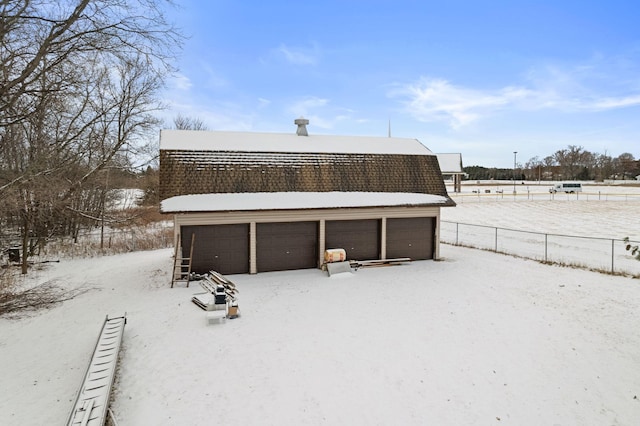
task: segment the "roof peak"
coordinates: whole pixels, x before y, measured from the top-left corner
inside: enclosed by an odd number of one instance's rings
[[[176,130],[161,130],[160,139],[160,149],[165,150],[219,151],[273,152],[343,153],[429,155],[436,155],[416,139],[394,137],[372,136],[320,135],[310,135],[305,137],[305,142],[301,143],[300,138],[297,134],[289,133],[263,133],[255,132]]]

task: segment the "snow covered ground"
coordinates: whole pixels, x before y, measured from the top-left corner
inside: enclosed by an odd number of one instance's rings
[[[488,249],[500,251],[537,260],[547,260],[564,264],[580,265],[589,268],[640,275],[640,262],[633,260],[625,249],[624,237],[628,237],[637,244],[640,240],[640,227],[635,219],[640,208],[640,188],[625,188],[626,200],[621,197],[612,201],[612,195],[617,188],[609,187],[600,200],[594,197],[587,201],[586,194],[556,194],[555,199],[550,199],[548,194],[536,197],[515,199],[511,196],[496,199],[494,195],[479,198],[475,195],[465,194],[456,194],[451,197],[458,203],[456,208],[442,208],[441,241]]]
[[[622,201],[550,200],[512,201],[503,201],[461,202],[459,196],[451,196],[458,205],[453,208],[442,208],[441,220],[543,233],[621,239],[627,236],[640,241],[640,227],[634,217],[640,209],[640,190],[637,200]]]
[[[239,287],[241,317],[218,324],[206,324],[205,313],[189,301],[200,288],[195,282],[188,288],[169,288],[172,249],[167,249],[88,259],[73,259],[43,266],[29,280],[55,280],[65,288],[85,287],[91,290],[50,310],[17,320],[0,319],[0,425],[63,424],[68,416],[105,315],[128,315],[112,408],[119,425],[288,424],[397,425],[401,424],[640,425],[640,280],[554,266],[471,249],[442,245],[442,261],[422,261],[400,266],[363,269],[329,278],[320,270],[308,270],[229,276]],[[480,213],[466,205],[444,210],[442,218],[467,211],[466,223]],[[637,224],[633,217],[627,216],[630,229]]]

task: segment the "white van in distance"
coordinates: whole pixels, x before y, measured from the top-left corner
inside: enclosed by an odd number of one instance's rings
[[[558,183],[549,189],[550,193],[562,192],[569,193],[573,193],[582,192],[582,184],[574,182],[564,182],[562,183]]]

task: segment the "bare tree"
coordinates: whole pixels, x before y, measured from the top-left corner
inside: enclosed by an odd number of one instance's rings
[[[603,154],[596,154],[594,158],[595,168],[595,179],[598,181],[603,181],[612,177],[614,173],[614,169],[613,162],[612,158],[605,153]]]
[[[170,69],[170,62],[174,55],[176,46],[181,44],[182,37],[165,19],[161,6],[168,1],[134,0],[125,2],[118,0],[35,0],[4,0],[0,5],[0,47],[0,59],[3,66],[0,72],[0,97],[3,101],[0,105],[1,126],[19,122],[35,110],[32,97],[45,89],[39,83],[45,75],[50,78],[54,70],[58,71],[62,68],[82,64],[88,54],[99,53],[107,64],[110,58],[120,59],[138,55],[144,57],[152,74],[161,74]],[[65,82],[65,74],[57,72],[59,84]]]
[[[209,129],[204,122],[200,118],[185,116],[178,114],[174,119],[174,125],[175,129],[180,130],[200,130],[205,131]]]
[[[23,273],[26,273],[26,258],[36,245],[52,234],[76,232],[80,226],[94,224],[101,218],[104,224],[104,212],[110,168],[125,168],[143,156],[153,130],[159,123],[153,114],[162,106],[158,99],[166,74],[172,71],[171,61],[182,39],[178,31],[166,22],[161,6],[168,1],[138,0],[71,0],[53,1],[5,0],[0,3],[0,153],[0,197],[7,202],[0,206],[2,221],[20,228],[23,252]]]
[[[555,180],[557,174],[556,170],[558,167],[557,163],[554,157],[555,156],[546,156],[542,161],[545,171],[545,179]]]
[[[540,181],[542,177],[543,162],[538,158],[540,157],[535,156],[527,161],[524,166],[526,178],[530,180],[536,180]]]
[[[584,179],[590,179],[589,172],[590,168],[594,165],[593,156],[589,151],[585,151],[583,147],[571,145],[566,149],[557,151],[553,156],[553,158],[562,171],[562,177],[567,180]]]
[[[636,169],[636,162],[633,154],[629,153],[622,153],[616,158],[615,158],[613,163],[615,168],[615,172],[616,176],[623,180],[634,176]]]

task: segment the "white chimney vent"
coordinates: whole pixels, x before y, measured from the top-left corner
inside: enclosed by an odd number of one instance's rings
[[[309,124],[309,120],[302,117],[299,118],[294,120],[294,124],[298,125],[296,133],[299,136],[308,136],[307,127],[305,126]]]

